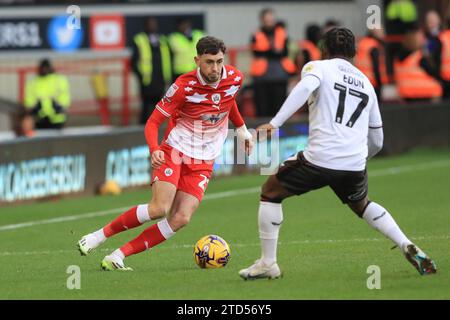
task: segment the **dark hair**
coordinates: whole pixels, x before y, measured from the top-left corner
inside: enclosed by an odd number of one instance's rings
[[[225,54],[226,52],[226,47],[223,41],[217,38],[210,36],[205,36],[200,39],[197,43],[196,47],[197,53],[197,55],[209,54],[213,54],[214,55],[220,52],[220,51]]]
[[[323,36],[322,41],[321,39],[323,48],[327,51],[330,56],[342,56],[350,59],[355,56],[356,52],[355,38],[351,30],[342,27],[338,27],[330,30]]]
[[[306,29],[306,39],[314,43],[316,43],[320,40],[322,31],[319,25],[315,24],[309,24]]]
[[[336,27],[340,26],[341,24],[340,22],[331,18],[327,20],[326,21],[324,25],[325,28]]]

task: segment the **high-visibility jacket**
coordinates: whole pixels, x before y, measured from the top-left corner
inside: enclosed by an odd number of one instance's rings
[[[56,103],[61,107],[66,110],[69,108],[70,102],[70,95],[69,82],[65,76],[53,73],[43,76],[38,76],[27,83],[25,92],[24,105],[26,109],[33,109],[40,101],[41,107],[37,114],[38,119],[49,118],[47,119],[53,124],[65,123],[66,119],[66,113],[57,112],[54,107],[54,103]]]
[[[261,31],[255,32],[255,40],[252,46],[253,51],[263,52],[271,50],[271,44],[266,34]],[[268,66],[268,59],[265,57],[254,57],[251,65],[250,72],[251,75],[256,77],[264,75],[266,73]],[[284,50],[287,39],[287,35],[285,30],[282,26],[275,27],[273,45],[275,49],[280,50]],[[284,70],[289,73],[292,74],[296,72],[296,67],[294,63],[287,57],[283,57],[280,62]]]
[[[385,51],[381,43],[375,39],[371,37],[363,37],[360,41],[358,45],[358,49],[355,58],[354,62],[356,67],[368,77],[373,86],[377,86],[372,60],[370,53],[374,48],[378,49],[379,55],[379,70],[382,84],[387,84],[389,81],[387,74],[385,59]]]
[[[309,54],[311,61],[321,60],[321,52],[319,48],[312,42],[308,40],[304,40],[299,42],[299,48],[302,50],[306,50]]]
[[[442,32],[439,37],[442,44],[442,48],[441,67],[441,78],[447,81],[450,81],[450,30],[445,30],[447,31]]]
[[[143,32],[138,34],[134,37],[134,41],[138,49],[139,53],[139,59],[137,65],[138,70],[141,75],[142,79],[142,84],[146,86],[150,85],[152,80],[153,65],[152,56],[153,58],[152,50],[147,33]],[[163,78],[166,83],[170,83],[172,80],[172,71],[171,58],[169,46],[168,41],[165,36],[160,36],[159,39]]]
[[[172,33],[169,37],[169,43],[173,53],[173,58],[174,60],[173,65],[174,73],[180,75],[191,71],[195,69],[196,65],[194,59],[197,54],[196,49],[196,45],[199,40],[204,36],[203,32],[199,30],[192,30],[192,40],[189,40],[183,33],[177,32]]]
[[[399,19],[404,23],[416,21],[417,19],[417,10],[415,4],[410,0],[400,0],[398,1],[391,1],[386,9],[386,14],[387,20],[392,20]]]
[[[443,91],[439,82],[423,70],[420,65],[420,62],[423,56],[420,50],[414,52],[402,61],[396,59],[394,63],[394,75],[399,95],[403,98],[417,99],[426,98],[433,98],[442,96]]]

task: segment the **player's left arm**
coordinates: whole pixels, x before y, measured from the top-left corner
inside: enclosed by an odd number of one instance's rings
[[[250,155],[252,151],[254,145],[253,138],[252,134],[249,132],[241,115],[238,109],[238,107],[236,101],[233,101],[233,105],[231,109],[229,114],[229,118],[235,127],[236,127],[236,131],[237,135],[240,140],[245,142],[245,150],[248,155]]]
[[[368,142],[368,155],[367,160],[374,156],[382,149],[384,137],[382,120],[380,112],[379,107],[375,93],[373,93],[372,98],[373,102],[372,107],[370,110],[369,119]]]
[[[240,140],[245,142],[245,150],[248,155],[250,155],[252,151],[254,144],[252,134],[248,130],[242,117],[239,111],[236,101],[233,98],[233,105],[230,111],[229,116],[230,121],[232,122],[236,129],[237,135]],[[239,77],[239,84],[238,82],[239,87],[242,87],[243,81],[244,76],[239,70],[235,69],[236,73],[236,77]]]

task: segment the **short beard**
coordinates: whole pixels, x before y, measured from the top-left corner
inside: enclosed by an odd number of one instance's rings
[[[220,75],[216,78],[218,79],[213,81],[212,80],[201,72],[201,69],[200,72],[202,76],[206,81],[206,82],[210,84],[215,83],[220,80]],[[221,70],[220,74],[221,72],[222,72]]]

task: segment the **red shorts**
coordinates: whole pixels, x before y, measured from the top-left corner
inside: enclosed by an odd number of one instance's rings
[[[165,161],[160,167],[152,170],[152,184],[156,181],[163,181],[168,182],[176,186],[178,190],[185,192],[194,196],[201,202],[202,199],[212,173],[213,172],[214,160],[200,160],[191,158],[185,155],[181,152],[167,144],[163,143],[160,150],[164,151]]]

